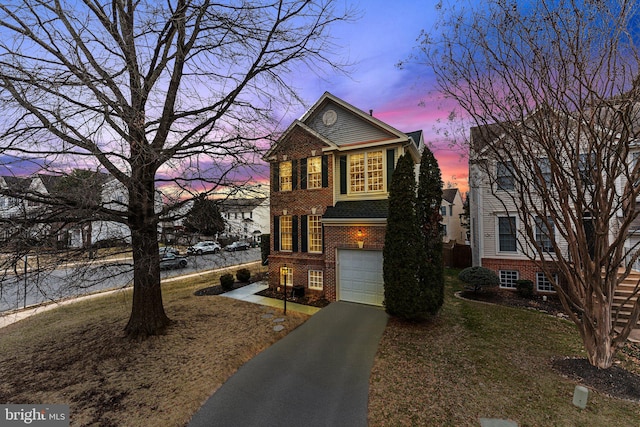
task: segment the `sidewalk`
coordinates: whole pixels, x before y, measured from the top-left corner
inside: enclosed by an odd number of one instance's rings
[[[21,309],[0,313],[0,328],[2,328],[39,313],[47,311],[66,305],[90,299],[108,295],[117,292],[128,291],[133,288],[129,286],[122,288],[101,290],[95,293],[69,298],[48,303],[39,304]],[[201,276],[212,272],[225,270],[231,268],[238,268],[250,265],[258,261],[253,261],[247,263],[198,272],[162,279],[161,282],[163,284],[187,278]],[[265,303],[264,305],[278,306],[275,305]],[[286,308],[289,309],[289,303]]]

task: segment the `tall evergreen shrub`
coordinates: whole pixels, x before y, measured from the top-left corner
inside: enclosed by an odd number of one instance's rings
[[[425,310],[431,314],[436,314],[443,304],[444,300],[444,272],[442,239],[440,233],[440,224],[441,218],[440,209],[442,200],[443,186],[440,169],[437,161],[429,148],[425,147],[421,158],[416,206],[416,211],[425,253],[424,261],[420,266],[420,287],[421,291],[420,298]]]
[[[415,193],[416,187],[414,171],[414,163],[408,152],[399,158],[390,184],[389,195],[389,209],[383,254],[384,258],[383,267],[385,303],[386,311],[391,315],[407,319],[416,319],[422,316],[424,311],[419,298],[420,290],[419,271],[420,263],[424,258],[423,244],[417,221],[415,209],[416,198]]]

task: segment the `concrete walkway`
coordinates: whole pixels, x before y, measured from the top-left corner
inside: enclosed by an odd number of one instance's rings
[[[237,299],[271,307],[283,309],[284,307],[284,301],[255,294],[268,288],[268,285],[264,282],[256,282],[228,292],[220,295],[222,296]],[[291,302],[287,302],[287,310],[289,310],[312,315],[318,312],[320,308],[295,303]]]
[[[189,422],[190,427],[306,426],[367,426],[369,378],[378,344],[387,322],[388,317],[382,308],[344,302],[334,302],[314,315],[301,326],[242,366],[201,408]]]

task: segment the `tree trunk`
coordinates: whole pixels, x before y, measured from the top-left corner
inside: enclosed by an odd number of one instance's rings
[[[583,318],[582,326],[582,334],[585,347],[590,364],[601,369],[606,369],[611,367],[613,363],[616,348],[612,343],[612,327],[611,309],[610,305],[599,302],[594,302],[590,315],[591,315],[592,323]]]
[[[143,339],[149,336],[162,334],[170,322],[164,311],[160,283],[159,256],[157,234],[157,223],[154,212],[154,201],[155,191],[152,179],[144,179],[140,176],[132,180],[134,187],[129,189],[129,225],[131,230],[134,267],[133,300],[131,314],[125,330],[128,337],[134,339]]]

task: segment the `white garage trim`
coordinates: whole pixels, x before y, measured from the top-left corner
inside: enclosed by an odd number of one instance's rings
[[[337,254],[338,288],[337,286],[339,300],[379,306],[382,306],[384,297],[383,268],[383,258],[382,251],[341,249],[337,249]]]

